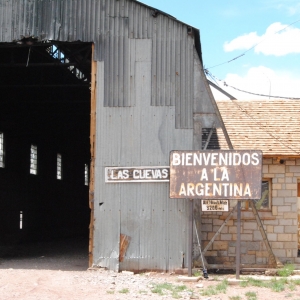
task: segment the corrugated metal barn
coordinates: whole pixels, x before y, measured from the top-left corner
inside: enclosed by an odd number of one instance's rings
[[[168,167],[170,150],[201,149],[205,143],[201,132],[207,139],[212,128],[221,128],[226,133],[217,108],[203,72],[199,31],[165,13],[133,0],[0,0],[0,76],[1,80],[0,121],[0,241],[24,240],[89,235],[90,265],[105,267],[114,270],[172,270],[182,266],[187,249],[188,201],[180,199],[169,199],[169,182],[106,182],[105,167]]]

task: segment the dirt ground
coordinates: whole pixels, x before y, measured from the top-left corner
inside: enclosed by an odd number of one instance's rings
[[[225,275],[209,274],[209,280],[201,278],[198,282],[183,282],[178,275],[167,273],[160,273],[152,272],[141,274],[132,274],[128,272],[117,273],[102,269],[88,270],[88,264],[87,241],[81,240],[67,240],[66,243],[62,241],[26,244],[7,247],[0,247],[0,299],[44,300],[51,299],[120,299],[172,299],[176,298],[187,299],[208,299],[213,300],[222,299],[271,300],[278,300],[287,299],[300,300],[300,286],[286,285],[285,290],[280,292],[273,292],[270,288],[244,287],[237,285],[229,285],[226,292],[210,296],[202,296],[201,292],[209,286],[215,286],[226,277],[230,282],[235,279],[235,275]],[[186,286],[185,290],[174,293],[166,290],[160,293],[157,289],[160,285],[168,286],[174,289],[179,286]],[[250,298],[246,296],[246,292],[254,292],[257,298]],[[257,278],[266,279],[264,275]]]

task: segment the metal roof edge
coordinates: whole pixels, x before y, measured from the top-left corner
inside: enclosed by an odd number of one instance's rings
[[[202,54],[200,36],[200,31],[199,29],[192,26],[179,20],[171,15],[168,14],[160,10],[146,4],[140,1],[135,0],[131,0],[129,1],[135,2],[141,5],[154,10],[165,16],[174,20],[188,27],[192,28],[194,36],[195,46],[197,52],[199,56],[200,60],[203,66]]]

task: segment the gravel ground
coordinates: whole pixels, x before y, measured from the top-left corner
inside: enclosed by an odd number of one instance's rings
[[[44,300],[49,299],[109,299],[121,300],[138,299],[170,299],[179,298],[183,299],[238,300],[271,300],[278,300],[287,299],[300,300],[300,290],[299,286],[286,285],[285,291],[275,292],[268,288],[248,287],[241,287],[237,285],[229,285],[226,292],[210,296],[202,296],[201,292],[211,286],[215,286],[224,279],[235,282],[235,275],[223,275],[209,274],[209,280],[203,279],[202,275],[197,282],[186,282],[176,274],[150,272],[142,274],[135,274],[125,271],[117,273],[102,269],[88,269],[87,241],[69,240],[61,241],[12,246],[8,247],[0,247],[0,299]],[[255,294],[257,298],[250,298],[245,293],[250,292]],[[271,277],[257,276],[260,280],[272,279]],[[159,286],[167,288],[160,292]],[[293,279],[299,279],[300,277],[293,276]]]

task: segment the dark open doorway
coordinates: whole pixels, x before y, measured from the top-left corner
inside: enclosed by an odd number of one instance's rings
[[[88,241],[90,216],[88,192],[90,153],[90,99],[92,43],[39,42],[30,37],[14,43],[0,43],[0,257],[8,248],[27,243],[73,238],[84,240],[88,253]]]

